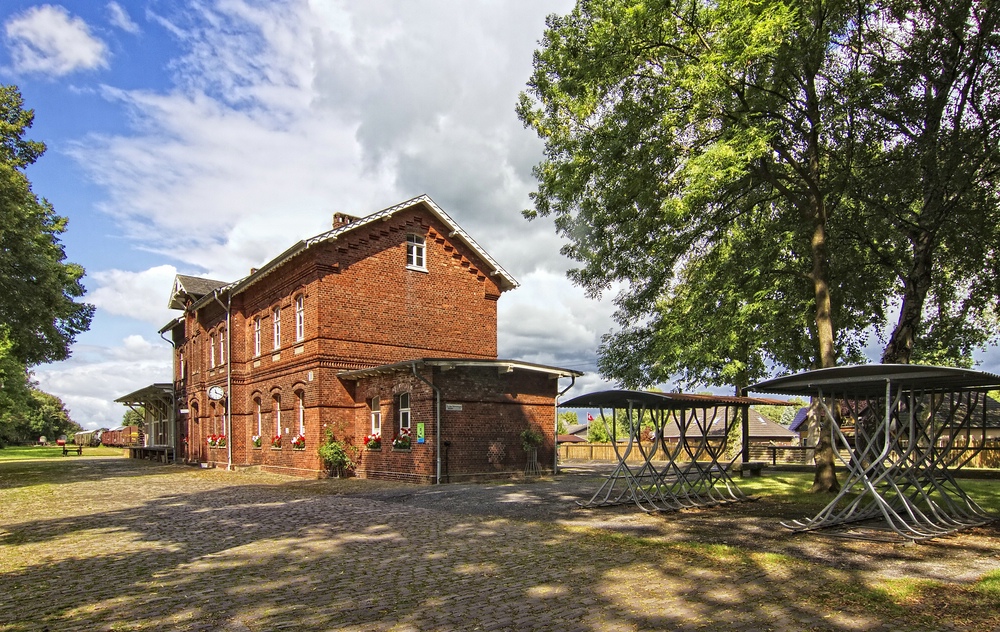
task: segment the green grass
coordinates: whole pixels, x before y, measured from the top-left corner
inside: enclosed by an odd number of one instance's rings
[[[8,446],[0,450],[0,462],[56,458],[63,458],[62,447],[58,446]],[[120,448],[114,448],[99,446],[97,447],[84,447],[82,456],[122,456],[124,451]],[[65,458],[79,458],[77,454],[73,453]],[[74,450],[76,446],[71,446]]]

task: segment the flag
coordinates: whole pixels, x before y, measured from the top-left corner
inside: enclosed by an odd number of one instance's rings
[[[590,422],[594,421],[592,414],[588,413],[587,416],[587,421]]]

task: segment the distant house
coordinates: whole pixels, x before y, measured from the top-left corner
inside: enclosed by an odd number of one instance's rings
[[[173,383],[157,395],[170,398],[171,406],[163,407],[151,438],[179,460],[229,468],[255,466],[268,471],[310,477],[326,475],[316,449],[328,434],[357,448],[357,476],[433,483],[509,476],[525,471],[526,455],[519,434],[530,427],[544,434],[537,455],[542,470],[554,467],[556,402],[561,378],[575,379],[581,372],[497,357],[497,303],[503,293],[517,287],[517,282],[448,215],[425,195],[361,218],[336,213],[331,230],[296,243],[240,280],[228,282],[177,275],[168,304],[183,313],[160,330],[174,347]]]
[[[788,446],[797,445],[799,437],[796,433],[785,427],[772,421],[751,407],[748,412],[749,443],[761,443]],[[703,415],[699,410],[696,423],[708,426],[707,436],[721,436],[726,426],[725,409],[708,409]],[[670,422],[664,427],[664,438],[666,442],[676,444],[679,440],[679,431],[676,423]]]
[[[576,425],[569,426],[566,433],[558,435],[557,440],[558,443],[572,443],[587,442],[588,440],[589,424],[574,424]]]

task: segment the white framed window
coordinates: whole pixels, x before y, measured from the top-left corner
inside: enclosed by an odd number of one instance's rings
[[[305,432],[305,413],[304,392],[297,392],[298,418],[298,434],[304,436]]]
[[[261,317],[257,316],[254,320],[253,326],[254,328],[254,356],[261,356]]]
[[[403,393],[398,396],[398,421],[400,430],[406,429],[410,429],[411,425],[411,419],[410,398],[409,393]]]
[[[426,270],[425,247],[425,239],[421,235],[409,234],[407,237],[406,249],[407,259],[406,267],[411,269]]]
[[[304,327],[304,296],[300,294],[295,299],[295,340],[299,342],[303,341],[305,336]]]
[[[226,335],[225,328],[219,330],[219,352],[220,364],[223,365],[226,363],[225,343]]]
[[[262,436],[262,409],[261,402],[260,398],[255,398],[254,402],[255,404],[255,414],[256,430],[254,434],[257,436]]]
[[[216,364],[216,356],[215,347],[216,337],[213,332],[210,336],[210,345],[209,343],[210,351],[210,368],[215,368]]]
[[[381,434],[381,413],[379,397],[376,396],[370,400],[370,407],[371,429],[372,434]]]
[[[281,348],[281,324],[280,320],[281,314],[280,307],[276,307],[272,310],[273,326],[273,349],[277,350]]]
[[[281,418],[280,395],[275,395],[273,398],[273,413],[275,436],[279,436],[282,434],[281,429]]]
[[[179,352],[179,376],[182,381],[186,378],[186,368],[184,352],[183,350]]]

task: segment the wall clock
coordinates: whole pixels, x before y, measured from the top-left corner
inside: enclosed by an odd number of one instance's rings
[[[212,400],[220,400],[224,397],[225,393],[221,386],[213,386],[208,389],[208,397]]]

